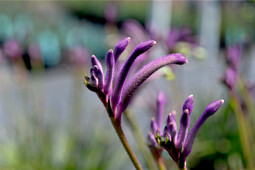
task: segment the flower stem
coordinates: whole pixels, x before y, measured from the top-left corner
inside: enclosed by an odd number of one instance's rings
[[[114,117],[110,117],[112,124],[114,128],[118,135],[118,136],[122,143],[132,162],[136,168],[138,170],[142,170],[142,168],[135,155],[128,143],[128,142],[121,127],[119,119],[115,119]]]
[[[157,160],[157,162],[159,170],[166,170],[166,168],[163,161],[162,157],[160,156]]]
[[[138,123],[136,117],[130,110],[126,110],[124,113],[124,115],[131,128],[133,132],[137,143],[140,151],[141,151],[145,159],[146,164],[148,165],[148,169],[153,170],[157,169],[157,167],[155,163],[154,159],[147,146],[146,142],[144,140],[143,135],[141,131],[140,126],[138,126]]]
[[[250,167],[251,165],[252,160],[250,159],[252,158],[251,155],[250,141],[249,136],[250,136],[248,130],[250,129],[246,127],[249,125],[245,117],[245,114],[242,109],[239,103],[237,95],[233,92],[231,93],[230,94],[230,103],[232,108],[233,108],[237,121],[239,131],[240,139],[245,160],[246,160],[247,167]]]

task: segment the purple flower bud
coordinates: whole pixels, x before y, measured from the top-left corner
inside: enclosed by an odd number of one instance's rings
[[[175,144],[177,129],[177,124],[175,122],[171,122],[168,126],[169,131],[171,138],[171,139]]]
[[[119,57],[123,52],[126,48],[130,41],[130,37],[126,37],[128,38],[123,39],[116,44],[114,51],[114,55],[115,63],[116,63]]]
[[[156,42],[152,40],[148,41],[143,42],[136,46],[136,47],[124,65],[117,80],[113,93],[111,100],[113,109],[114,111],[115,109],[118,104],[119,103],[122,92],[123,86],[130,68],[133,63],[138,56],[143,53],[150,49],[152,46],[156,44]]]
[[[102,71],[103,74],[103,70],[102,66],[100,62],[95,55],[92,55],[91,59],[92,67],[94,67],[96,65],[98,68],[99,69]]]
[[[156,133],[158,129],[158,126],[156,121],[154,117],[152,118],[151,119],[151,129],[153,133]]]
[[[242,49],[241,45],[234,45],[227,48],[227,58],[231,65],[232,66],[236,69],[239,67],[240,63],[240,61],[242,53]]]
[[[110,49],[107,54],[105,58],[106,68],[107,66],[107,71],[105,80],[104,93],[107,95],[111,95],[112,89],[113,75],[114,77],[115,64],[114,60],[113,51]]]
[[[98,67],[96,64],[94,67],[94,74],[95,76],[98,80],[98,87],[101,91],[103,89],[104,85],[104,76],[102,72]]]
[[[92,73],[90,80],[90,85],[96,88],[98,88],[98,79],[95,77],[94,72],[93,70]]]
[[[229,67],[226,71],[225,76],[224,74],[223,82],[229,87],[227,88],[233,89],[234,89],[234,88],[236,81],[237,77],[237,73],[236,72],[233,68]]]
[[[193,109],[193,95],[192,95],[188,96],[188,97],[184,103],[183,108],[183,113],[187,108],[189,110],[189,114],[191,114]]]
[[[163,115],[164,108],[165,102],[165,97],[163,92],[160,92],[157,99],[157,122],[160,129],[162,127]]]
[[[170,113],[169,114],[167,117],[166,125],[168,125],[172,122],[174,122],[176,125],[175,114],[176,116],[176,111],[173,111]]]
[[[119,106],[118,113],[119,115],[126,109],[129,104],[134,93],[143,82],[148,78],[156,71],[162,67],[169,64],[184,64],[188,62],[184,55],[183,55],[179,53],[174,53],[176,54],[171,54],[154,60],[147,64],[138,71],[133,77],[130,81],[125,88],[121,101],[121,103]]]
[[[188,109],[186,109],[183,113],[180,120],[180,128],[178,134],[177,142],[176,144],[176,148],[179,150],[181,150],[184,142],[187,135],[190,121],[190,114]]]
[[[187,156],[189,155],[192,149],[192,146],[195,138],[199,130],[202,125],[206,120],[209,117],[215,113],[221,106],[224,102],[225,101],[221,99],[212,103],[207,106],[203,113],[197,121],[192,129],[189,134],[186,141],[185,140],[184,149],[184,155]]]
[[[150,132],[148,135],[148,139],[149,143],[150,146],[157,147],[158,146],[158,142],[157,144],[154,134]]]

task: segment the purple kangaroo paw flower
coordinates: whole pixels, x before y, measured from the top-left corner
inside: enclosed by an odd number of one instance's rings
[[[206,120],[209,117],[215,113],[221,106],[224,102],[225,101],[221,99],[212,103],[207,106],[203,113],[197,121],[190,132],[184,145],[184,155],[187,156],[189,155],[192,149],[192,146],[195,138],[200,128]]]
[[[122,94],[122,91],[124,84],[125,81],[130,68],[133,63],[138,56],[143,53],[150,49],[152,46],[156,44],[156,42],[152,40],[148,41],[146,41],[141,43],[137,46],[136,47],[124,65],[118,77],[116,84],[114,88],[113,94],[111,100],[112,105],[113,109],[114,110],[115,110],[117,105],[118,105],[120,98]]]
[[[175,144],[176,140],[177,126],[178,125],[174,122],[171,122],[168,126],[170,137],[171,135],[171,142],[172,140]]]
[[[102,72],[98,67],[96,64],[94,67],[94,74],[95,76],[98,80],[98,87],[101,91],[103,89],[104,85],[104,76]]]
[[[93,71],[90,79],[91,81],[90,80],[90,85],[96,88],[98,88],[98,80],[95,76]]]
[[[114,51],[114,59],[115,63],[116,63],[119,57],[123,52],[126,48],[130,41],[130,37],[127,37],[127,38],[120,40],[116,45]]]
[[[192,95],[188,96],[188,97],[184,103],[182,110],[183,108],[183,113],[187,108],[189,110],[189,114],[191,114],[193,109],[193,95]]]
[[[179,53],[174,53],[176,54],[171,54],[154,60],[147,64],[143,67],[137,72],[126,86],[126,87],[121,100],[121,104],[119,106],[118,111],[118,115],[119,115],[126,109],[129,104],[134,93],[143,82],[148,78],[156,71],[162,67],[169,64],[183,64],[187,63],[187,60],[184,55],[183,55]]]
[[[165,97],[163,92],[160,92],[157,99],[157,122],[160,129],[162,127],[163,115],[165,103]]]
[[[153,133],[149,132],[148,136],[149,144],[150,146],[157,147],[158,145],[158,144]]]
[[[166,125],[168,125],[172,122],[174,122],[176,125],[175,114],[176,116],[176,111],[175,110],[170,113],[169,114],[167,117]]]
[[[104,93],[107,95],[111,95],[112,89],[112,85],[113,79],[115,68],[115,63],[113,53],[114,52],[110,49],[107,54],[105,58],[105,61],[107,69],[106,78],[105,77]]]
[[[99,70],[100,69],[103,74],[103,69],[101,63],[100,62],[95,55],[92,55],[91,60],[92,66],[93,68],[96,64]]]
[[[180,120],[180,128],[178,134],[176,145],[177,150],[181,150],[184,143],[185,139],[187,135],[190,122],[190,114],[188,109],[186,109],[183,113]]]
[[[154,117],[152,118],[151,119],[151,129],[154,134],[157,132],[158,128],[159,128],[157,123]]]

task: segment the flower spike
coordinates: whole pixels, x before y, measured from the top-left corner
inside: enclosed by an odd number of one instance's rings
[[[183,113],[187,108],[189,110],[189,114],[191,114],[193,109],[193,95],[192,95],[188,96],[188,97],[184,103],[182,110],[183,108]]]
[[[111,95],[112,89],[112,85],[113,79],[115,68],[115,63],[113,53],[114,52],[110,49],[107,54],[105,58],[106,68],[107,66],[107,71],[105,81],[104,91],[107,96],[110,95]]]
[[[187,59],[183,55],[179,53],[174,53],[176,54],[171,54],[154,60],[147,64],[137,72],[134,76],[130,81],[126,87],[122,97],[121,102],[118,109],[118,115],[119,115],[126,109],[129,104],[134,93],[142,83],[156,71],[162,67],[169,64],[183,64],[187,63]]]
[[[194,140],[199,130],[202,125],[206,120],[209,117],[215,113],[221,106],[224,102],[225,101],[221,99],[212,103],[207,106],[203,113],[197,121],[189,134],[184,146],[184,155],[186,156],[190,154]]]
[[[188,109],[186,109],[183,113],[180,120],[180,127],[177,139],[176,147],[179,151],[183,148],[182,147],[187,135],[190,121],[190,114]]]
[[[116,84],[114,88],[113,94],[111,99],[113,110],[115,110],[117,105],[119,102],[122,92],[123,86],[130,68],[133,63],[137,57],[148,50],[154,45],[156,44],[156,42],[152,40],[147,41],[143,42],[136,46],[136,47],[124,65],[117,80]]]
[[[114,59],[115,63],[116,63],[119,57],[123,52],[126,48],[130,41],[130,37],[128,37],[124,39],[119,41],[116,45],[114,51]]]
[[[103,72],[103,70],[102,66],[100,62],[95,55],[92,55],[91,60],[92,66],[93,68],[96,64],[98,68]]]
[[[154,134],[156,133],[158,129],[158,125],[154,117],[151,119],[151,129]]]
[[[94,68],[94,74],[95,76],[98,80],[98,88],[101,90],[103,90],[104,84],[104,76],[102,72],[103,71],[99,69],[97,65],[95,65]]]

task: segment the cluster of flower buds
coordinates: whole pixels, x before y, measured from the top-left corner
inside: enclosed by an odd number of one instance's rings
[[[239,76],[240,58],[241,60],[242,50],[241,45],[234,45],[227,48],[227,54],[226,52],[227,57],[228,67],[223,78],[223,81],[230,90],[233,90],[235,86],[235,84]]]
[[[180,169],[186,169],[186,157],[190,154],[194,140],[200,128],[206,120],[209,117],[215,113],[225,101],[221,99],[216,101],[208,105],[189,133],[188,132],[190,121],[190,116],[192,112],[193,108],[193,95],[189,96],[184,103],[182,110],[182,114],[180,120],[180,124],[179,131],[177,131],[177,124],[175,118],[176,112],[174,111],[169,114],[167,118],[166,125],[165,125],[163,133],[161,132],[162,112],[161,113],[165,101],[161,92],[158,99],[158,117],[157,122],[153,117],[151,123],[151,129],[153,133],[149,132],[149,140],[151,149],[156,157],[161,153],[164,148],[176,163]]]
[[[97,94],[109,112],[109,108],[111,111],[110,115],[116,118],[120,118],[122,113],[127,107],[130,103],[133,96],[135,92],[143,82],[147,79],[156,71],[162,67],[169,64],[183,64],[187,63],[187,59],[182,54],[178,53],[170,54],[156,59],[150,62],[137,71],[135,75],[131,78],[129,82],[126,82],[127,76],[133,63],[140,55],[144,53],[156,44],[156,42],[152,40],[146,41],[141,43],[137,45],[121,69],[119,74],[113,87],[113,83],[115,68],[116,63],[119,57],[123,52],[126,48],[130,41],[129,37],[118,42],[115,47],[114,51],[110,49],[106,55],[105,59],[105,63],[107,68],[107,72],[105,78],[104,77],[102,66],[99,60],[93,55],[91,58],[92,67],[90,71],[90,77],[85,74],[84,78],[84,82],[88,89],[89,89]]]

